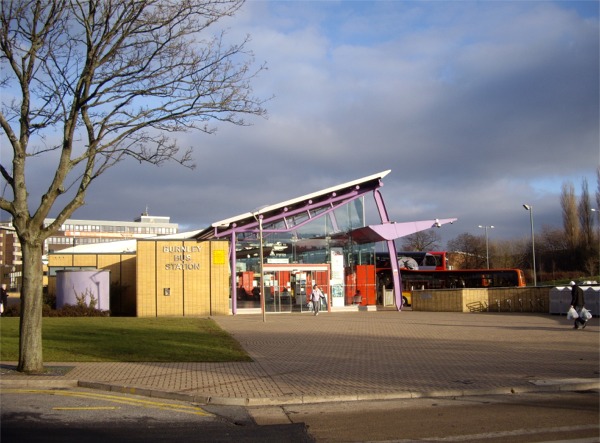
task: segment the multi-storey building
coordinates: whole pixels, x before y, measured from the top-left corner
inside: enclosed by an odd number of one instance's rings
[[[131,222],[121,221],[85,220],[68,219],[53,236],[49,237],[44,244],[44,255],[52,252],[79,245],[111,242],[120,240],[145,238],[178,233],[178,224],[170,223],[170,217],[160,216],[152,216],[145,213]],[[11,222],[0,222],[0,282],[5,283],[13,290],[19,290],[21,281],[22,259],[21,246]],[[44,221],[46,227],[55,220],[49,218]]]
[[[8,285],[9,289],[16,288],[21,275],[22,257],[21,247],[14,228],[11,222],[0,222],[0,282]]]
[[[147,238],[154,236],[176,234],[178,230],[178,224],[170,223],[170,217],[160,216],[152,216],[144,213],[132,222],[118,221],[82,220],[68,219],[56,233],[45,241],[44,254],[75,246],[86,244],[103,243],[122,240]],[[55,219],[45,219],[45,225],[52,223]]]

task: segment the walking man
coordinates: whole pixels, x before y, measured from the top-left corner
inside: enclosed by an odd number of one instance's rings
[[[575,308],[575,309],[579,315],[574,321],[574,329],[581,329],[585,328],[587,322],[581,316],[581,312],[584,306],[585,301],[584,298],[584,292],[582,288],[578,284],[571,280],[571,287],[572,285],[571,294],[572,294],[571,307]]]
[[[313,305],[314,315],[318,315],[320,307],[321,302],[321,298],[325,298],[323,293],[320,289],[317,284],[314,284],[313,287],[311,296],[311,300]]]

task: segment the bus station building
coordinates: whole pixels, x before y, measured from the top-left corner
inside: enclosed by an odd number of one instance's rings
[[[110,272],[110,310],[113,315],[141,316],[199,316],[236,314],[242,310],[276,312],[306,311],[313,284],[318,284],[327,295],[327,309],[369,308],[378,305],[392,309],[402,310],[402,296],[400,276],[397,260],[391,260],[394,291],[379,294],[375,270],[375,258],[378,251],[383,251],[396,258],[395,239],[423,230],[438,227],[457,219],[439,219],[398,223],[390,220],[380,189],[389,170],[219,221],[197,231],[89,245],[81,245],[48,253],[48,292],[56,294],[56,277],[62,273],[94,270]]]

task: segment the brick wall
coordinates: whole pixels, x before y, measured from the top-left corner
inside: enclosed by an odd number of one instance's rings
[[[468,289],[416,290],[412,291],[412,309],[416,311],[457,312],[536,312],[549,313],[549,295],[551,287],[517,287],[515,288],[484,288]]]
[[[144,317],[161,316],[196,316],[229,315],[230,273],[228,255],[229,241],[212,241],[202,242],[179,240],[138,240],[136,254],[70,254],[58,253],[49,255],[49,267],[58,268],[92,268],[110,271],[111,287],[111,310],[113,314]],[[47,291],[52,295],[56,295],[55,277],[50,277]]]
[[[159,241],[139,240],[137,251],[137,317],[156,316],[194,316],[229,315],[229,287],[230,283],[228,253],[229,241],[209,241],[205,242],[187,241]]]

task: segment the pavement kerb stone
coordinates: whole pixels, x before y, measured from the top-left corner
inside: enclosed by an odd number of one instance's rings
[[[5,388],[21,388],[44,389],[51,389],[70,388],[78,386],[78,381],[65,379],[61,380],[41,379],[38,378],[29,380],[25,379],[16,380],[14,379],[0,380],[0,389]]]
[[[357,400],[358,401],[383,400],[391,400],[406,399],[410,399],[415,398],[415,394],[409,391],[400,392],[377,394],[364,394],[358,395]]]
[[[302,403],[305,404],[319,403],[328,402],[350,402],[359,400],[357,395],[345,395],[323,396],[319,396],[307,395],[302,397]]]
[[[577,391],[592,390],[596,390],[600,389],[600,382],[595,381],[597,382],[584,383],[576,385],[560,385],[559,388],[560,391]]]
[[[172,400],[191,402],[206,404],[210,403],[210,397],[174,392],[147,389],[106,384],[104,383],[79,381],[76,386],[91,389],[102,390],[106,391],[123,393],[142,396]]]
[[[342,402],[434,398],[444,398],[495,395],[504,395],[543,392],[577,391],[596,390],[600,389],[600,381],[591,379],[565,380],[540,380],[532,382],[532,386],[526,387],[505,387],[490,389],[429,391],[413,392],[404,391],[392,393],[352,395],[318,396],[281,397],[267,398],[214,397],[115,385],[103,383],[72,380],[11,380],[0,380],[0,388],[18,388],[53,389],[77,387],[136,395],[148,397],[210,405],[231,406],[278,406],[298,404],[310,404],[336,402]]]
[[[271,398],[250,398],[246,399],[246,406],[281,406],[299,404],[303,403],[301,398],[295,397],[273,397]]]

